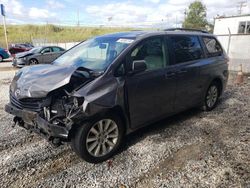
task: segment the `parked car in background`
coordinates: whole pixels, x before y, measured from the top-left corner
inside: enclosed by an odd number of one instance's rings
[[[14,58],[15,54],[22,52],[28,51],[34,47],[32,44],[28,43],[22,43],[20,44],[12,44],[10,48],[9,49],[10,54],[11,54]]]
[[[116,153],[122,142],[125,135],[161,119],[194,107],[201,107],[207,111],[214,109],[227,84],[228,76],[228,57],[215,36],[211,34],[197,31],[172,31],[150,32],[143,31],[111,34],[90,39],[70,49],[49,65],[40,65],[23,68],[15,76],[10,87],[10,103],[5,106],[5,111],[15,116],[13,121],[21,126],[44,136],[56,146],[65,142],[71,142],[72,149],[81,157],[89,162],[96,163],[106,160]]]
[[[20,67],[22,67],[26,65],[46,64],[48,64],[52,62],[63,53],[64,53],[65,49],[55,46],[45,46],[41,47],[36,47],[26,52],[24,52],[17,54],[16,55],[13,60],[13,66]]]
[[[1,48],[0,49],[0,62],[1,62],[5,59],[9,58],[10,56],[9,52],[8,51],[8,50]]]

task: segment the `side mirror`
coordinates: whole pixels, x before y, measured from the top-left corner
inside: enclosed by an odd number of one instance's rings
[[[132,65],[132,69],[131,73],[135,74],[140,72],[144,72],[147,68],[146,61],[144,60],[135,60],[137,61],[133,61]]]

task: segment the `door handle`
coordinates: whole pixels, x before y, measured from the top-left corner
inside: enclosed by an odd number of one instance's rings
[[[179,74],[186,73],[188,71],[186,69],[182,69],[176,72]]]
[[[173,77],[177,74],[174,72],[169,72],[165,74],[165,78],[168,79]]]

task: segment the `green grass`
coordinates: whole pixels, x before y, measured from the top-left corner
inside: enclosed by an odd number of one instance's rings
[[[128,31],[133,29],[131,28],[116,28],[98,27],[100,28],[94,27],[71,27],[67,26],[47,25],[8,25],[7,28],[9,44],[12,43],[17,43],[30,42],[34,39],[46,40],[48,42],[53,42],[57,43],[62,42],[72,42],[81,41],[94,36],[99,35],[123,31]],[[0,26],[0,47],[5,47],[5,40],[4,35],[3,26]]]

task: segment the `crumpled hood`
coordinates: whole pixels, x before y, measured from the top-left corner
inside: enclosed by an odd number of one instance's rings
[[[29,55],[33,55],[34,54],[29,51],[27,51],[25,52],[18,53],[14,56],[17,58],[21,58]]]
[[[20,70],[15,76],[11,84],[11,90],[12,94],[14,94],[16,98],[20,99],[25,98],[41,98],[46,97],[48,93],[69,83],[72,75],[78,67],[65,66],[47,65],[36,65],[34,66],[26,67]]]

